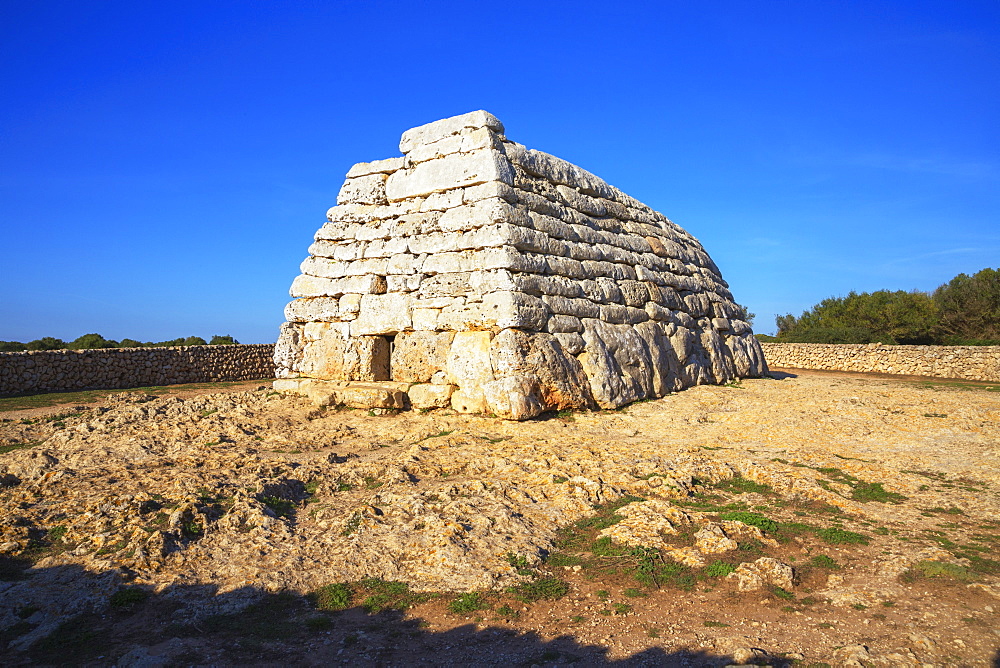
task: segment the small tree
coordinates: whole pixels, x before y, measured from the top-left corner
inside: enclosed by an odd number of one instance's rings
[[[44,338],[34,340],[27,343],[26,346],[28,350],[55,350],[64,349],[68,346],[63,340],[52,337],[42,337]]]
[[[209,345],[232,345],[240,343],[229,335],[221,336],[223,335],[214,335],[209,342]]]
[[[956,342],[983,340],[991,341],[1000,340],[1000,270],[986,268],[970,277],[963,273],[937,288],[933,294],[933,299],[940,311],[940,330],[944,339]]]
[[[183,340],[183,342],[179,345],[186,346],[192,346],[207,345],[207,342],[203,338],[195,336],[190,336]]]
[[[102,335],[95,333],[89,333],[81,336],[68,344],[69,349],[89,349],[112,348],[118,347],[118,342],[111,340],[106,340]]]

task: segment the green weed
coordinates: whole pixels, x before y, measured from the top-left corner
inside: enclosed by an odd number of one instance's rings
[[[778,523],[757,513],[742,511],[737,511],[733,512],[728,512],[719,514],[720,520],[738,521],[744,524],[756,527],[767,533],[773,533],[777,531],[779,527]]]
[[[461,594],[447,605],[449,611],[455,614],[463,614],[479,610],[488,609],[489,605],[481,593],[475,592]]]
[[[816,555],[811,558],[810,565],[819,568],[834,570],[840,569],[840,567],[834,559],[826,555]]]
[[[345,609],[349,607],[353,596],[353,592],[350,586],[345,583],[336,583],[323,586],[308,595],[308,597],[318,609],[328,611],[337,611]]]
[[[863,534],[842,529],[838,527],[832,527],[825,529],[821,529],[816,532],[819,537],[829,543],[834,544],[861,544],[868,545],[871,539]]]
[[[718,560],[708,564],[705,568],[705,574],[710,577],[724,577],[735,571],[735,567],[731,564]]]
[[[508,591],[521,601],[530,603],[540,600],[555,600],[561,598],[569,592],[569,585],[565,582],[554,577],[546,576],[511,587]]]

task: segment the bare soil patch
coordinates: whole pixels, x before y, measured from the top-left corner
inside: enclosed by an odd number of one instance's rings
[[[1000,402],[995,391],[965,383],[914,382],[792,371],[778,379],[746,380],[728,387],[704,386],[619,411],[550,415],[523,424],[441,411],[379,415],[353,410],[318,409],[303,400],[254,389],[260,381],[208,395],[198,387],[153,397],[149,392],[113,393],[96,406],[73,402],[28,417],[4,412],[0,430],[0,656],[5,664],[177,665],[290,663],[294,664],[679,665],[991,665],[1000,645]]]

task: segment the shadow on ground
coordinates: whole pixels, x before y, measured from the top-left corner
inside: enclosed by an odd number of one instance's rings
[[[75,565],[31,569],[26,562],[0,557],[0,663],[6,666],[33,665],[143,666],[284,664],[289,665],[463,665],[546,666],[566,664],[628,666],[722,666],[733,662],[732,657],[685,649],[670,651],[654,647],[624,658],[612,659],[606,647],[582,644],[570,635],[550,639],[504,627],[491,610],[480,611],[484,621],[446,630],[429,629],[425,621],[390,608],[375,612],[359,606],[337,612],[321,612],[307,597],[286,593],[267,593],[250,586],[222,593],[213,585],[171,585],[157,593],[128,583],[128,571],[89,572]],[[785,663],[771,657],[771,666]]]

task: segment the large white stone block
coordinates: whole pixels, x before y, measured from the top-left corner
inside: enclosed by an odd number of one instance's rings
[[[412,298],[409,294],[401,293],[376,295],[367,294],[362,296],[358,316],[351,324],[351,336],[380,335],[392,335],[412,328]]]
[[[408,153],[418,145],[431,143],[453,135],[459,134],[468,129],[487,128],[501,135],[504,131],[504,126],[497,118],[488,112],[482,110],[478,110],[461,115],[439,120],[409,129],[402,134],[399,146],[401,152]]]
[[[337,197],[338,205],[345,204],[358,204],[373,205],[386,203],[386,174],[377,173],[355,178],[349,178],[343,185]]]
[[[489,148],[472,153],[455,154],[418,164],[411,169],[397,171],[391,175],[386,183],[386,196],[389,201],[396,201],[498,180],[509,185],[513,183],[513,170],[503,154]]]

